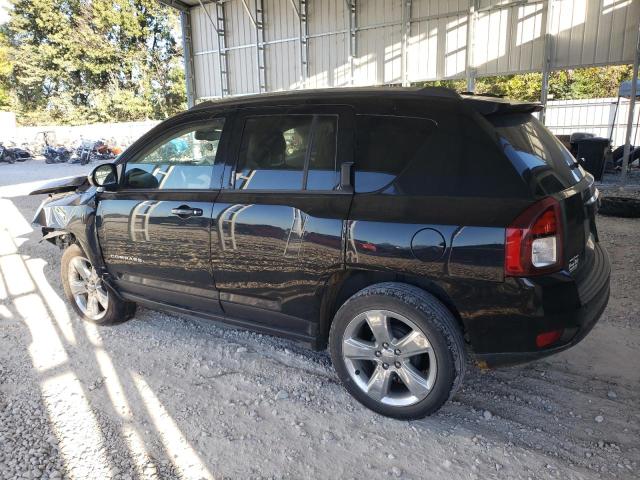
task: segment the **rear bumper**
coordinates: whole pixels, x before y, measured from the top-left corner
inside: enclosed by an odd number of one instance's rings
[[[539,307],[531,309],[531,316],[525,316],[528,309],[524,308],[509,322],[506,318],[499,322],[492,322],[493,336],[502,337],[500,342],[494,342],[490,351],[477,351],[474,355],[479,365],[485,367],[494,367],[518,364],[542,358],[570,348],[584,339],[593,328],[601,316],[607,305],[610,293],[610,264],[606,251],[597,243],[595,249],[597,258],[588,275],[579,282],[572,280],[566,275],[553,275],[533,280],[523,280],[519,290],[522,303]],[[557,342],[545,348],[536,348],[535,339],[537,334],[562,328],[563,334]],[[500,332],[501,328],[506,333],[503,337]]]
[[[577,329],[573,328],[566,330],[564,338],[566,338],[566,331],[570,332],[569,336],[569,340],[562,344],[548,348],[535,351],[519,352],[491,353],[482,353],[474,355],[476,360],[481,367],[495,367],[513,365],[529,362],[555,354],[567,349],[577,344],[585,338],[593,328],[601,316],[607,305],[610,291],[608,282],[592,301],[584,305],[576,312],[572,322],[574,321],[580,325]]]

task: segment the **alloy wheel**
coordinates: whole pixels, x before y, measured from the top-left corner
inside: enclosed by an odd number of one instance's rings
[[[82,313],[88,318],[95,321],[100,320],[106,313],[108,306],[108,292],[99,276],[89,260],[83,257],[78,256],[73,258],[69,264],[68,274],[69,286],[75,302]]]
[[[433,348],[424,332],[413,322],[402,315],[386,310],[369,310],[358,315],[346,326],[342,341],[342,357],[351,378],[358,387],[371,398],[383,404],[397,407],[414,405],[427,397],[433,388],[437,374],[437,362]]]

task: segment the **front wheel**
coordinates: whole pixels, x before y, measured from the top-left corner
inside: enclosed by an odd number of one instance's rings
[[[118,298],[110,292],[83,251],[77,244],[73,244],[65,250],[62,257],[61,272],[62,280],[65,293],[73,308],[80,317],[87,321],[102,325],[118,323],[131,318],[135,312],[135,303],[124,301]]]
[[[330,332],[330,348],[333,364],[346,389],[363,405],[385,416],[402,419],[417,419],[434,413],[453,395],[461,383],[466,365],[466,355],[461,331],[454,316],[439,300],[419,288],[400,283],[382,283],[364,289],[353,296],[337,311]]]

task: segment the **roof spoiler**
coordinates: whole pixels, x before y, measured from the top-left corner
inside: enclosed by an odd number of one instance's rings
[[[462,97],[454,90],[449,88],[443,87],[423,87],[417,91],[420,95],[441,97],[445,97],[455,99],[459,99]]]
[[[532,102],[514,102],[504,99],[496,97],[471,96],[463,95],[462,97],[465,103],[469,104],[473,108],[480,113],[485,116],[497,114],[514,113],[532,113],[541,111],[543,107],[540,103]]]

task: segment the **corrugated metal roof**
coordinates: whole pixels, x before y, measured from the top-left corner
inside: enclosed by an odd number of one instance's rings
[[[632,62],[640,15],[640,0],[534,0],[522,1],[500,0],[412,0],[410,11],[404,10],[407,0],[356,0],[355,27],[350,31],[350,15],[345,0],[308,1],[306,31],[302,31],[301,23],[296,11],[301,9],[301,0],[244,0],[254,18],[256,5],[262,5],[264,16],[264,44],[256,43],[256,30],[242,0],[226,0],[223,4],[225,50],[220,54],[217,49],[217,38],[210,20],[197,0],[184,0],[184,4],[191,6],[196,98],[221,97],[220,60],[228,73],[229,94],[236,95],[259,92],[257,49],[263,48],[266,91],[356,85],[373,85],[402,83],[405,73],[408,82],[464,77],[472,73],[481,76],[541,71],[545,56],[545,48],[549,49],[552,69]],[[209,15],[215,20],[215,5],[206,4]],[[307,64],[302,63],[301,47],[308,51]],[[547,27],[551,44],[544,47]],[[351,35],[355,34],[355,52],[351,46]],[[161,0],[168,4],[179,0]]]

